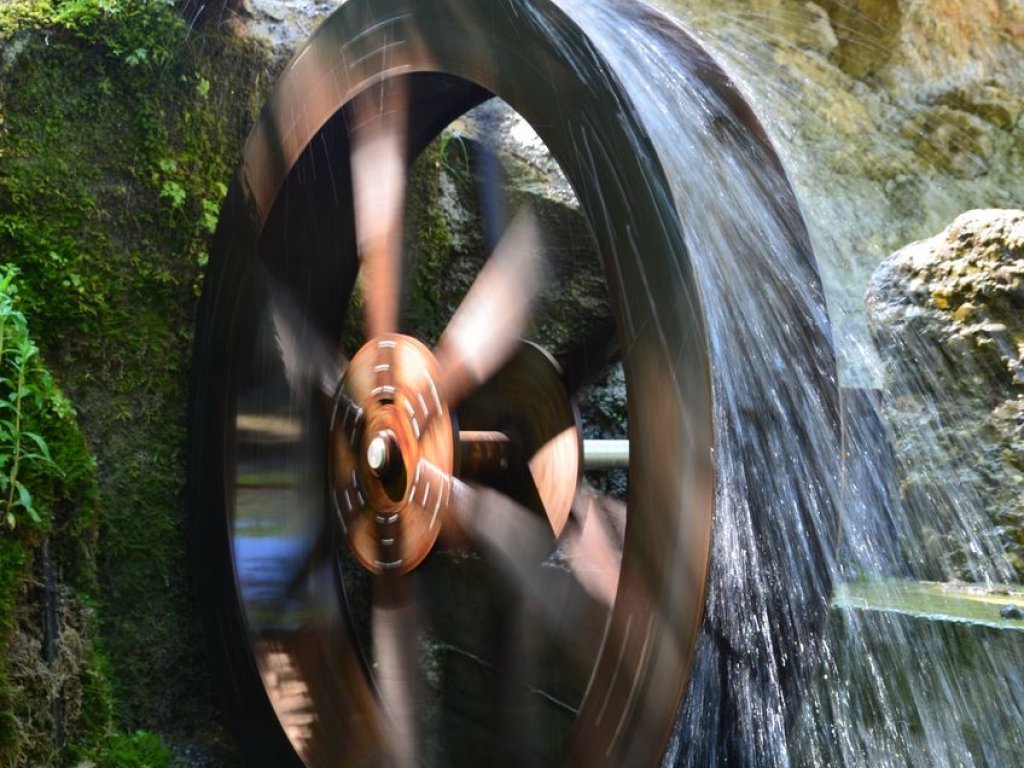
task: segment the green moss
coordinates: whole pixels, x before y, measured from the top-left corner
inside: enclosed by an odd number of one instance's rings
[[[0,276],[0,485],[7,491],[0,500],[0,644],[0,767],[61,763],[68,739],[92,739],[111,730],[110,704],[84,695],[90,680],[104,678],[104,671],[92,662],[94,626],[88,604],[95,587],[95,553],[98,493],[94,460],[77,425],[73,409],[41,361],[19,304],[14,270],[6,268]]]
[[[445,171],[458,180],[468,172],[468,155],[460,139],[451,139],[448,133],[430,144],[417,160],[409,180],[409,236],[405,249],[412,267],[412,277],[405,308],[405,323],[431,345],[436,343],[447,324],[457,297],[451,289],[458,284],[445,272],[457,259],[449,217],[443,209],[444,193],[441,186]],[[479,250],[480,243],[463,243],[461,251]]]
[[[14,627],[14,609],[19,588],[25,580],[28,562],[28,558],[24,547],[21,542],[10,537],[0,537],[0,745],[6,746],[12,744],[16,731],[16,724],[14,720],[12,694],[8,665],[2,662],[9,657]]]
[[[141,730],[137,730],[130,733],[113,733],[82,757],[83,761],[100,768],[171,768],[174,764],[171,750],[160,736],[154,733]]]
[[[81,0],[47,3],[19,0],[0,11],[0,37],[10,40],[0,66],[0,262],[16,262],[21,270],[22,302],[49,365],[78,411],[80,424],[96,457],[99,481],[98,604],[104,644],[111,659],[112,694],[92,693],[113,703],[122,726],[185,735],[210,719],[211,706],[202,657],[203,644],[189,597],[182,507],[187,379],[195,303],[218,206],[269,78],[269,60],[263,49],[214,32],[189,29],[165,3],[136,0]],[[54,520],[68,528],[63,547],[90,547],[88,525],[57,508]]]

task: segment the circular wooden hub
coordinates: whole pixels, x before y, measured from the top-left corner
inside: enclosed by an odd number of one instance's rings
[[[460,430],[460,474],[483,474],[486,482],[547,519],[556,537],[561,535],[567,523],[582,472],[582,445],[578,414],[564,385],[560,366],[548,352],[533,343],[521,341],[515,355],[458,409],[458,423]],[[494,474],[493,444],[472,437],[479,434],[500,434],[512,439],[514,451],[507,469]],[[481,471],[480,466],[492,468],[491,475]],[[498,430],[490,433],[475,430]]]
[[[454,455],[454,431],[448,408],[438,395],[439,365],[430,351],[420,342],[408,336],[388,334],[370,341],[352,358],[339,385],[331,420],[330,447],[331,488],[334,506],[351,549],[363,566],[374,573],[411,571],[427,556],[437,539],[450,495]]]

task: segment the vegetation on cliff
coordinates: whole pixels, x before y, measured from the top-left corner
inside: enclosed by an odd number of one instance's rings
[[[62,640],[78,618],[99,630],[81,629],[97,657],[100,645],[117,664],[85,663],[84,670],[101,682],[103,707],[85,707],[87,713],[113,710],[121,729],[154,728],[169,736],[203,734],[212,704],[208,695],[201,640],[190,604],[181,503],[187,379],[193,313],[209,235],[215,227],[220,200],[270,76],[268,55],[260,48],[214,30],[193,28],[166,3],[141,0],[16,0],[0,7],[0,263],[18,267],[18,305],[34,332],[40,355],[78,412],[78,422],[96,459],[93,495],[73,494],[75,515],[61,508],[62,495],[20,479],[32,495],[37,521],[24,505],[14,509],[17,540],[7,533],[0,540],[0,582],[6,596],[35,589],[37,544],[57,523],[82,526],[77,535],[59,538],[61,547],[81,546],[83,553],[58,551],[55,532],[52,559],[59,564],[58,590],[77,592],[83,605],[81,617],[61,619]],[[131,764],[131,752],[159,753],[144,735],[119,737],[90,756],[101,764]],[[69,481],[60,457],[76,443],[69,434],[55,433],[46,441],[63,488]],[[28,715],[13,709],[0,702],[0,724],[36,729]],[[15,607],[31,600],[0,603],[0,629],[20,622]],[[10,765],[51,764],[50,760],[26,758]]]
[[[76,423],[74,410],[43,365],[23,314],[19,309],[14,267],[0,271],[0,766],[56,765],[62,762],[67,744],[80,754],[97,750],[112,733],[110,695],[102,652],[94,631],[95,560],[98,491],[95,462]]]

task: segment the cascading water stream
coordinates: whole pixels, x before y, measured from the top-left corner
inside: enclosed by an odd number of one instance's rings
[[[665,765],[718,765],[716,745],[735,737],[753,746],[743,759],[755,765],[926,766],[1011,765],[1024,760],[1024,648],[1019,631],[953,624],[948,617],[910,618],[905,613],[860,610],[848,603],[833,609],[820,649],[810,641],[799,652],[816,659],[783,659],[758,679],[704,663],[710,644],[725,642],[743,657],[777,659],[777,630],[766,607],[780,596],[797,615],[805,599],[786,578],[822,556],[806,543],[832,536],[826,509],[804,516],[809,535],[803,540],[777,541],[772,562],[752,559],[757,536],[772,536],[756,524],[747,493],[764,499],[775,514],[798,514],[807,484],[827,483],[843,511],[841,558],[829,564],[841,596],[844,578],[877,584],[885,602],[888,577],[922,575],[925,544],[893,486],[892,454],[878,448],[887,441],[879,401],[848,390],[844,416],[845,484],[825,457],[837,455],[832,415],[802,371],[789,367],[785,351],[800,343],[803,323],[826,323],[823,300],[804,277],[809,265],[793,255],[764,181],[763,158],[743,147],[744,127],[720,122],[719,95],[687,76],[670,47],[636,23],[636,7],[609,3],[564,2],[567,12],[585,28],[603,54],[621,65],[629,95],[652,129],[666,131],[658,143],[666,173],[677,177],[678,204],[708,314],[708,337],[720,363],[714,373],[719,449],[731,442],[755,441],[760,460],[745,466],[718,463],[719,486],[709,613],[718,636],[702,636],[689,702]],[[994,523],[972,489],[951,480],[932,499],[934,516],[968,553],[961,572],[982,584],[1012,583],[1013,571],[990,532]],[[792,101],[796,94],[769,87],[773,72],[724,34],[709,41],[727,70],[757,100],[755,108],[771,122],[772,98]],[[804,209],[820,259],[840,251],[844,217],[855,217],[847,198],[814,197]],[[931,453],[916,457],[914,470],[947,478],[954,469],[941,418],[914,423],[916,445],[933,445]],[[785,736],[791,696],[774,673],[793,662],[820,668],[793,730]],[[835,340],[845,359],[869,368],[875,355],[846,321]],[[784,423],[785,443],[761,443],[764,420]],[[742,325],[760,342],[744,348],[721,342]],[[721,713],[715,699],[724,686],[730,686],[737,709]],[[936,353],[924,342],[900,352],[910,360]],[[921,380],[917,399],[940,390]]]

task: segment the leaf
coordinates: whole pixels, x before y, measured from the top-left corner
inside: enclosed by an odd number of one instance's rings
[[[48,461],[52,463],[52,458],[47,444],[41,436],[33,432],[24,431],[21,433],[22,437],[30,439],[37,447],[44,458]]]
[[[19,346],[19,353],[21,357],[22,364],[26,363],[30,360],[38,353],[38,349],[28,336],[23,337]]]
[[[33,499],[31,494],[25,485],[18,481],[15,481],[15,485],[18,492],[18,504],[23,507],[33,522],[40,523],[41,519],[33,504]]]
[[[186,198],[186,191],[181,185],[174,181],[168,180],[163,183],[159,197],[171,200],[171,207],[177,209],[182,206]]]
[[[206,200],[202,200],[202,207],[203,211],[202,216],[202,227],[210,234],[214,234],[218,223],[220,207],[216,201]]]
[[[146,62],[148,55],[148,51],[144,48],[139,47],[135,49],[125,57],[125,62],[130,66],[134,67]]]
[[[50,471],[60,477],[64,476],[63,472],[57,464],[50,459],[48,459],[40,454],[32,452],[30,453],[22,454],[21,459],[23,464],[38,464],[48,467]]]

